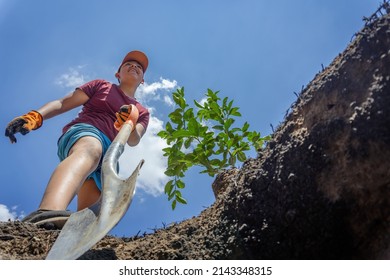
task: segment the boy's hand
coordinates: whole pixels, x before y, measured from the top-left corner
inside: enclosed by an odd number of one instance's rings
[[[129,105],[123,105],[120,109],[116,114],[117,119],[116,120],[114,124],[114,127],[119,131],[124,123],[128,121],[132,122],[132,130],[134,130],[138,119],[139,114],[138,110],[135,105],[131,104]]]
[[[11,143],[16,143],[17,141],[15,136],[13,135],[19,132],[23,135],[25,135],[31,131],[31,130],[35,130],[42,126],[43,121],[43,117],[42,116],[39,112],[35,111],[30,111],[30,112],[22,116],[16,118],[11,121],[7,126],[5,132],[5,136],[10,138]]]

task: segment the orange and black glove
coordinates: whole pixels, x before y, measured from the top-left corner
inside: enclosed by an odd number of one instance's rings
[[[132,131],[134,130],[139,116],[139,112],[135,105],[131,104],[129,105],[123,105],[116,114],[117,119],[114,123],[114,127],[119,131],[124,123],[127,122],[131,122],[132,124]]]
[[[43,122],[43,118],[41,114],[38,112],[33,110],[22,116],[16,118],[11,121],[7,126],[5,132],[5,136],[10,138],[11,143],[16,143],[17,141],[14,135],[15,134],[19,132],[23,135],[25,135],[31,131],[31,130],[35,130],[41,127]]]

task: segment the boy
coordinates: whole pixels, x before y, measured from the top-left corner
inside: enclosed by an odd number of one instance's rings
[[[6,129],[5,136],[10,138],[11,143],[16,143],[15,134],[19,132],[23,135],[42,126],[43,121],[68,111],[82,105],[82,110],[77,117],[64,127],[62,136],[58,139],[58,155],[61,161],[52,174],[38,209],[26,217],[21,221],[36,223],[55,217],[67,217],[72,213],[65,210],[77,194],[77,211],[81,210],[92,205],[99,200],[101,189],[101,162],[109,146],[117,134],[121,126],[131,114],[131,103],[139,110],[139,118],[131,121],[135,124],[127,143],[131,146],[137,145],[147,129],[149,118],[149,112],[135,99],[135,92],[139,85],[144,83],[144,74],[148,66],[148,58],[142,51],[131,51],[124,58],[115,75],[119,82],[119,86],[104,80],[93,80],[77,88],[71,93],[63,98],[49,102],[37,110],[16,118],[9,123]]]

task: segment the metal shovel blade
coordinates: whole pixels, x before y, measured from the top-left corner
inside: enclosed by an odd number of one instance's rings
[[[102,193],[99,204],[72,214],[64,226],[57,239],[46,258],[48,260],[69,260],[78,258],[91,248],[107,234],[121,219],[125,214],[129,207],[135,191],[136,181],[139,172],[144,162],[142,159],[129,178],[125,180],[121,179],[116,172],[118,160],[123,151],[128,138],[132,130],[131,124],[125,123],[110,146],[103,160],[102,169],[102,183],[103,181]]]

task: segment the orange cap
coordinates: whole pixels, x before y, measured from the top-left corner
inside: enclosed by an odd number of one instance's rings
[[[146,55],[143,52],[135,50],[128,53],[124,58],[121,64],[118,69],[118,73],[123,64],[128,61],[136,61],[142,66],[143,70],[144,74],[145,73],[148,66],[148,59]]]

